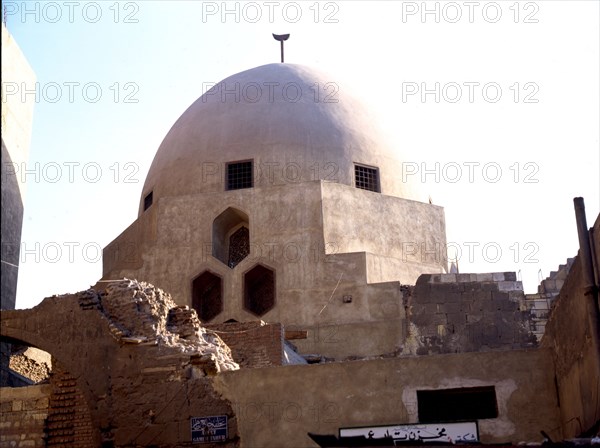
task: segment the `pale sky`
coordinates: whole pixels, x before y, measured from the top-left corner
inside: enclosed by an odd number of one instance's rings
[[[444,206],[450,255],[459,252],[460,272],[520,272],[526,293],[536,291],[540,276],[546,277],[578,249],[572,198],[584,196],[589,227],[599,214],[600,9],[597,1],[404,2],[400,1],[274,2],[8,2],[3,2],[7,26],[35,71],[38,82],[33,126],[28,172],[17,301],[17,308],[33,307],[45,297],[87,289],[102,276],[101,250],[136,219],[142,186],[155,152],[173,123],[209,85],[240,71],[279,60],[279,46],[270,33],[292,33],[286,45],[286,62],[315,66],[331,75],[331,82],[342,81],[373,110],[373,116],[395,139],[397,152],[406,169],[398,176],[422,181],[434,204]]]

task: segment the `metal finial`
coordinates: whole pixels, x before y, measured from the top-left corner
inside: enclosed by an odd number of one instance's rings
[[[291,34],[287,34],[279,35],[273,33],[273,35],[274,39],[280,42],[281,52],[281,63],[284,63],[284,41],[288,40]]]

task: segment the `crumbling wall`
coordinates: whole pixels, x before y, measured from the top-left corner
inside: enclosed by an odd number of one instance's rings
[[[48,298],[31,310],[2,311],[0,335],[37,347],[53,355],[68,372],[56,379],[59,384],[50,404],[54,416],[72,413],[75,418],[48,418],[48,430],[54,441],[61,445],[115,446],[191,446],[191,417],[228,416],[229,439],[220,446],[238,447],[237,422],[231,403],[215,392],[212,379],[220,372],[239,368],[232,358],[230,350],[216,334],[201,327],[194,310],[177,306],[169,295],[149,284],[132,280],[109,282],[81,293]],[[85,423],[85,406],[89,412],[91,425]]]
[[[593,329],[590,313],[597,319],[594,300],[590,295],[585,295],[581,261],[579,255],[572,266],[558,297],[554,302],[545,330],[541,345],[552,349],[556,372],[556,381],[560,404],[562,429],[565,439],[576,437],[595,427],[596,431],[600,422],[600,355],[594,343]],[[600,215],[593,228],[593,241],[595,245],[593,252],[595,259],[594,263],[597,279],[600,263]]]
[[[94,445],[92,421],[89,409],[83,395],[77,386],[76,379],[58,363],[54,359],[50,380],[51,393],[49,399],[49,405],[47,418],[45,422],[45,430],[47,437],[47,446],[65,446],[86,448]]]
[[[527,308],[521,282],[516,281],[516,274],[511,272],[501,273],[471,274],[443,274],[421,275],[409,297],[405,292],[405,304],[407,308],[408,332],[402,351],[402,355],[423,355],[441,353],[456,353],[495,350],[505,350],[536,347],[537,341],[530,328],[530,312]]]
[[[231,349],[233,358],[242,368],[255,368],[277,366],[282,365],[284,357],[283,348],[284,339],[283,336],[283,329],[281,324],[268,324],[262,321],[254,321],[252,322],[235,322],[218,324],[206,325],[207,330],[215,332],[226,344]]]
[[[0,389],[0,446],[7,447],[46,447],[45,423],[48,413],[51,386],[47,384],[23,387],[4,387]]]

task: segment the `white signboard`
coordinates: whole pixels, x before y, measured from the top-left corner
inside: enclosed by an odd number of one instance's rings
[[[339,433],[339,437],[350,437],[363,436],[368,439],[392,439],[396,441],[448,442],[452,443],[475,442],[479,442],[477,422],[462,422],[460,423],[408,424],[353,428],[340,428]]]

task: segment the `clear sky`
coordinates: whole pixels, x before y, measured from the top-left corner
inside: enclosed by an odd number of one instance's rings
[[[599,106],[600,13],[598,1],[405,2],[401,1],[200,2],[152,1],[122,2],[38,2],[6,1],[2,3],[7,25],[37,75],[32,141],[25,179],[27,189],[17,299],[18,309],[34,306],[47,296],[84,290],[102,277],[101,249],[136,219],[142,185],[157,148],[176,119],[210,84],[243,70],[279,60],[279,47],[270,33],[292,33],[286,45],[286,62],[316,66],[331,74],[331,83],[342,79],[373,111],[373,117],[395,138],[398,155],[405,164],[400,178],[423,180],[434,204],[445,207],[449,255],[459,257],[460,272],[520,272],[526,293],[536,291],[539,280],[577,253],[578,246],[572,197],[584,196],[589,227],[600,211]]]

